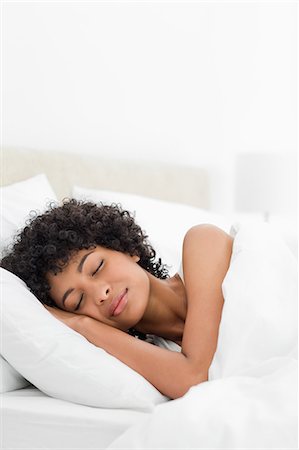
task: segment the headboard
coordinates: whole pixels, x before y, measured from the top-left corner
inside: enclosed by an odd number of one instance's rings
[[[171,163],[151,162],[139,160],[122,160],[105,158],[100,155],[84,153],[80,154],[76,153],[39,150],[33,149],[9,148],[2,150],[1,159],[2,166],[1,185],[5,186],[15,182],[24,180],[40,173],[46,174],[58,198],[70,197],[72,186],[76,184],[82,187],[138,194],[163,200],[184,203],[202,208],[209,209],[209,178],[206,169],[196,167],[176,165]]]

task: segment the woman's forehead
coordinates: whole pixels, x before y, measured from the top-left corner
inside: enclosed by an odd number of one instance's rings
[[[72,254],[69,260],[69,263],[73,263],[72,264],[81,262],[83,257],[85,257],[85,258],[94,253],[99,253],[103,255],[109,254],[111,254],[109,255],[122,253],[115,250],[104,247],[98,245],[94,245],[94,246],[87,248],[78,250]]]

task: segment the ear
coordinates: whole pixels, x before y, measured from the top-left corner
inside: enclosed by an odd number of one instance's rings
[[[139,260],[140,262],[140,257],[137,255],[132,255],[132,257],[133,261],[137,263]]]

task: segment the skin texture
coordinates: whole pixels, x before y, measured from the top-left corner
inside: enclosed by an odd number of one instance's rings
[[[48,280],[51,287],[50,294],[58,307],[67,311],[76,312],[93,318],[106,324],[124,331],[128,329],[142,318],[146,307],[149,294],[149,280],[145,271],[136,264],[138,257],[107,249],[97,246],[94,250],[80,250],[71,260],[65,269],[56,275],[48,274]],[[126,311],[115,317],[109,313],[109,308],[112,301],[128,288],[127,296],[129,299]],[[81,260],[87,254],[81,273],[77,270]],[[74,289],[67,297],[63,305],[62,296],[70,289]]]
[[[139,256],[132,256],[98,246],[95,249],[79,250],[62,272],[55,274],[49,273],[47,278],[51,287],[50,294],[57,307],[68,312],[72,312],[76,315],[84,315],[121,330],[125,331],[132,327],[144,333],[157,334],[170,339],[180,341],[182,336],[184,323],[186,315],[186,301],[185,290],[182,280],[177,276],[163,280],[155,277],[137,264]],[[125,309],[118,315],[111,315],[110,306],[113,300],[123,293],[127,290],[126,297],[127,303]],[[69,292],[63,303],[63,295]],[[81,269],[79,262],[84,261]],[[56,312],[57,317],[60,312]],[[64,317],[68,317],[65,313]]]
[[[232,238],[222,230],[211,225],[199,225],[190,229],[186,234],[183,245],[183,262],[185,285],[177,274],[173,277],[166,279],[157,278],[138,265],[138,257],[97,246],[86,258],[81,272],[77,270],[81,260],[92,249],[84,249],[74,254],[67,266],[57,275],[49,273],[47,277],[50,287],[50,294],[58,308],[46,307],[54,316],[86,337],[90,342],[101,347],[141,374],[161,392],[171,398],[178,398],[185,394],[191,386],[208,380],[208,371],[217,347],[217,342],[223,304],[222,283],[229,267],[233,242]],[[123,332],[131,326],[142,332],[156,334],[180,343],[182,347],[182,353],[171,352],[136,339]],[[109,307],[114,299],[125,290],[127,305],[119,315],[113,316],[109,315]],[[62,296],[72,288],[63,306]],[[74,311],[79,303],[81,299],[80,308]]]

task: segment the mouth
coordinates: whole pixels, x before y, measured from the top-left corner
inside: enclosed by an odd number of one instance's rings
[[[128,300],[127,295],[128,289],[126,288],[122,293],[112,300],[109,310],[109,315],[112,316],[116,316],[120,314],[125,308]]]

